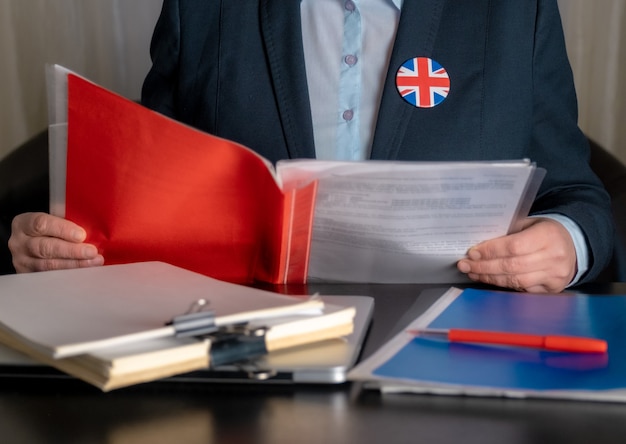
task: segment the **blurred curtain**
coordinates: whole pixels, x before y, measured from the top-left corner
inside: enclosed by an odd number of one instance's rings
[[[28,138],[45,128],[47,119],[44,67],[46,63],[55,63],[63,65],[131,99],[138,99],[143,78],[149,68],[149,41],[163,0],[0,0],[0,158]]]
[[[558,0],[563,21],[569,55],[575,79],[579,102],[579,123],[584,132],[626,163],[626,0]]]

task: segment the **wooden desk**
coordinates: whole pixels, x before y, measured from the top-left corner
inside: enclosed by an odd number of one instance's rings
[[[626,439],[626,405],[618,404],[428,396],[424,395],[400,395],[381,397],[377,392],[363,391],[350,384],[335,386],[302,386],[203,384],[186,384],[170,382],[152,383],[104,394],[81,382],[67,379],[53,380],[1,379],[0,384],[0,443],[105,443],[109,444],[164,443],[350,443],[492,443],[505,444],[568,443],[623,443]],[[413,303],[424,286],[412,285],[317,285],[307,289],[328,294],[365,294],[375,297],[377,305],[365,353],[386,337],[392,325]],[[582,289],[592,293],[626,293],[626,283],[602,286],[590,286]],[[293,293],[302,293],[305,288],[290,287],[281,289]]]

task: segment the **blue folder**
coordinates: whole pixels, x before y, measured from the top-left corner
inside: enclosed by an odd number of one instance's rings
[[[429,328],[445,329],[456,328],[539,334],[582,336],[603,339],[608,342],[608,354],[555,352],[529,348],[460,343],[451,343],[446,340],[402,334],[394,340],[406,342],[397,351],[371,369],[373,379],[396,380],[431,387],[461,388],[463,393],[474,391],[490,394],[539,394],[544,391],[567,394],[587,392],[582,398],[604,399],[603,394],[594,392],[618,390],[609,397],[626,402],[626,381],[626,295],[597,295],[575,294],[544,295],[471,289],[467,289],[451,299],[450,305],[440,304],[441,313],[430,314]],[[411,326],[426,327],[418,322]]]

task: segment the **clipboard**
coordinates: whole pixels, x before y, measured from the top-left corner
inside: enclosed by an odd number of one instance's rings
[[[237,344],[235,357],[230,350],[221,354],[223,362],[250,358],[270,351],[312,342],[338,338],[353,332],[354,307],[325,305],[320,298],[287,296],[259,289],[220,281],[161,262],[146,262],[93,268],[4,276],[0,277],[0,284],[5,291],[0,297],[0,342],[27,354],[39,361],[85,380],[105,390],[208,368],[212,357],[224,343],[223,334],[234,336]],[[171,316],[205,298],[210,301],[210,309]],[[255,329],[265,326],[263,334],[245,335],[235,329],[242,326]],[[43,300],[47,310],[40,310]],[[212,341],[216,348],[211,352]]]
[[[355,307],[354,329],[352,333],[340,339],[333,339],[259,356],[249,361],[221,365],[210,369],[202,369],[164,378],[159,383],[180,382],[194,384],[221,383],[286,384],[339,384],[347,382],[347,374],[360,357],[370,327],[374,306],[373,298],[366,296],[345,296],[321,296],[325,303],[350,306]],[[0,344],[0,379],[23,379],[27,378],[46,379],[73,379],[73,377],[50,366],[39,363],[19,352]]]

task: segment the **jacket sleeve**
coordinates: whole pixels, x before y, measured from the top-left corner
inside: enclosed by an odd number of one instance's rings
[[[532,159],[540,159],[549,171],[531,212],[536,215],[544,213],[557,213],[565,215],[577,223],[585,235],[590,255],[589,269],[580,282],[590,282],[606,267],[612,254],[613,228],[609,196],[589,165],[589,143],[578,126],[578,112],[573,77],[567,56],[560,17],[556,0],[538,0],[533,65],[533,126],[530,151]]]

